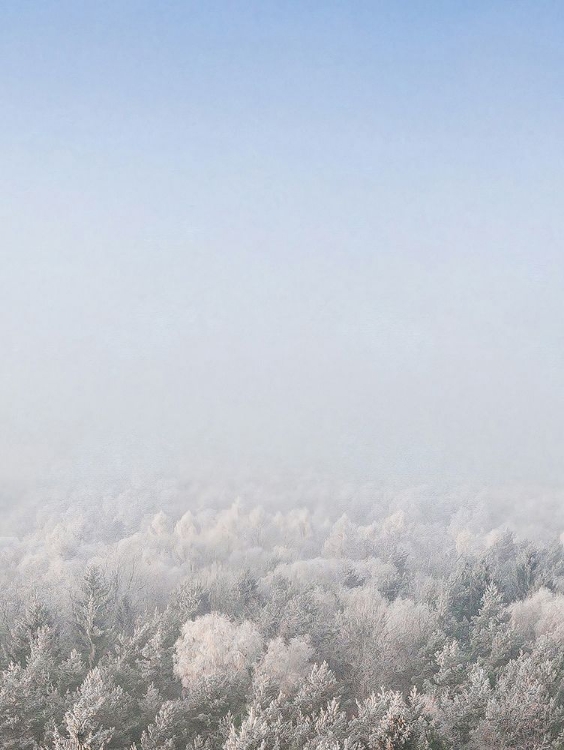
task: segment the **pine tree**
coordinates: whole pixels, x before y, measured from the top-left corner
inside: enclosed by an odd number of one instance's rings
[[[90,669],[97,663],[100,658],[110,647],[115,634],[113,629],[115,608],[115,586],[108,582],[100,569],[96,566],[89,566],[84,575],[81,587],[73,602],[73,608],[74,624],[79,644]]]

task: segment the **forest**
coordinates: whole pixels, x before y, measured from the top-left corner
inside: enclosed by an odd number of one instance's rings
[[[564,0],[434,2],[387,0],[0,0],[0,750],[564,750]]]
[[[169,485],[101,494],[78,492],[72,497],[42,497],[11,518],[0,544],[2,586],[0,596],[0,733],[2,749],[19,750],[286,750],[504,749],[537,750],[564,747],[564,552],[560,537],[563,507],[560,496],[486,491],[335,487],[312,483],[287,492],[248,487],[239,496]]]

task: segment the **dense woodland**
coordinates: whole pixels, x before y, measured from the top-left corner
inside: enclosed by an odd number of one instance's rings
[[[389,492],[316,490],[304,488],[304,503],[290,497],[261,502],[251,490],[239,499],[200,497],[199,503],[181,489],[159,488],[157,501],[132,489],[124,493],[76,497],[69,501],[50,498],[13,522],[11,531],[1,538],[0,649],[0,747],[12,750],[110,750],[392,750],[399,748],[527,750],[564,747],[564,551],[560,540],[562,499],[473,493]]]

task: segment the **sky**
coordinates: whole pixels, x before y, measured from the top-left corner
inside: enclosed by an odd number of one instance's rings
[[[557,484],[564,483],[564,297],[562,293],[564,216],[564,6],[557,2],[190,2],[6,0],[0,7],[0,485],[40,481],[59,468],[93,477],[145,468],[157,471],[304,472],[368,478],[399,478],[408,482],[461,481]]]

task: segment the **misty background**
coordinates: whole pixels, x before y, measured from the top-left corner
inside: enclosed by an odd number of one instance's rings
[[[358,482],[449,483],[560,488],[564,478],[562,253],[564,9],[559,3],[402,4],[374,3],[58,2],[4,3],[0,9],[0,209],[2,236],[0,251],[0,484],[5,501],[39,486],[140,480],[144,475],[203,476],[331,476]]]

